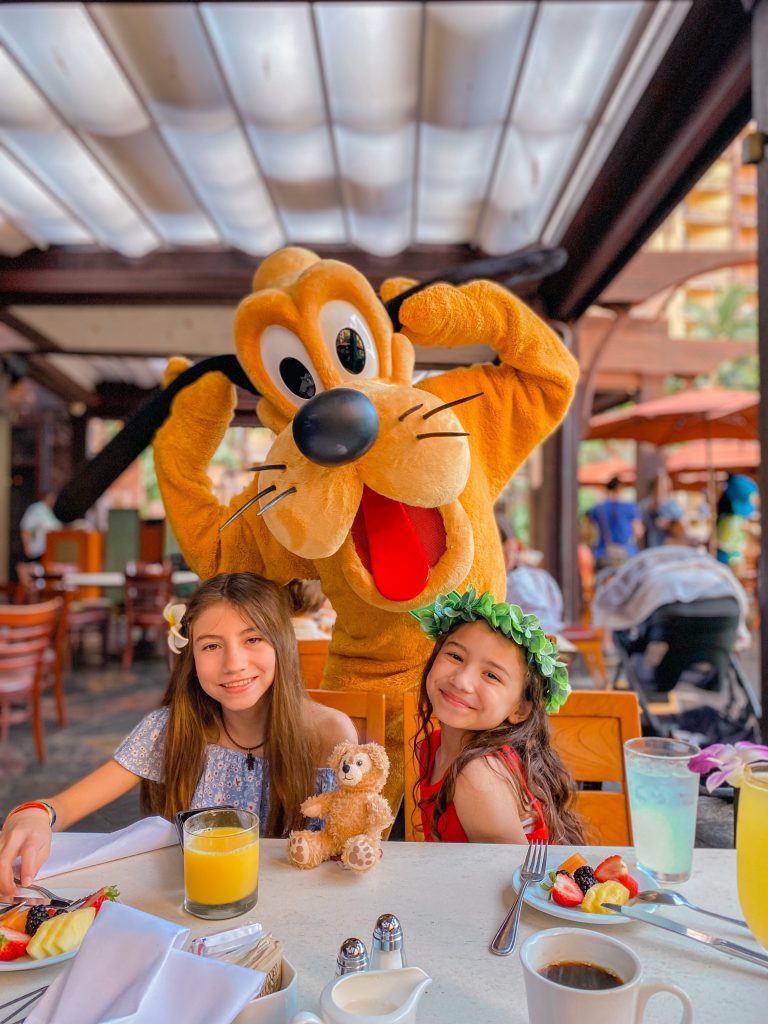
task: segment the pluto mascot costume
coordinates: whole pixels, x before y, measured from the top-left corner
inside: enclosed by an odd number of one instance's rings
[[[174,533],[189,565],[204,579],[222,571],[253,571],[283,584],[293,577],[318,579],[337,614],[323,685],[332,689],[383,692],[387,700],[386,747],[392,766],[385,794],[395,809],[403,793],[402,694],[416,687],[432,645],[407,611],[430,603],[438,593],[471,584],[504,598],[505,576],[493,502],[519,466],[562,420],[575,390],[578,366],[556,334],[508,290],[487,280],[414,287],[414,281],[392,279],[382,286],[383,304],[365,278],[349,265],[322,259],[302,248],[285,248],[266,258],[254,276],[252,293],[238,307],[235,328],[239,381],[259,393],[258,417],[277,436],[263,466],[257,468],[252,484],[225,508],[214,496],[206,470],[233,416],[236,389],[223,372],[207,372],[179,391],[171,383],[190,363],[173,358],[166,374],[168,417],[154,436],[154,458],[163,501]],[[494,348],[498,363],[460,367],[413,384],[414,346],[459,346],[481,342]],[[192,380],[200,364],[183,375]]]
[[[153,445],[158,479],[171,527],[190,566],[204,578],[223,571],[254,571],[282,583],[294,577],[318,578],[337,615],[323,685],[334,689],[384,692],[387,699],[386,747],[393,766],[386,795],[396,807],[403,788],[402,694],[416,686],[432,645],[406,612],[468,582],[504,598],[505,579],[493,502],[518,467],[563,418],[574,390],[578,366],[557,336],[521,302],[497,284],[479,281],[458,288],[440,283],[407,299],[398,310],[402,330],[394,332],[387,312],[366,279],[352,267],[290,247],[266,258],[254,276],[253,293],[240,304],[234,324],[238,361],[259,392],[258,419],[276,434],[275,442],[252,484],[226,508],[213,495],[206,470],[231,420],[235,405],[234,387],[224,375],[211,373],[179,394]],[[501,363],[459,368],[413,385],[414,346],[455,346],[470,343],[490,344]],[[385,301],[414,283],[395,279],[381,289]],[[168,368],[171,376],[189,364],[175,359]],[[246,510],[222,529],[223,525],[240,507]]]

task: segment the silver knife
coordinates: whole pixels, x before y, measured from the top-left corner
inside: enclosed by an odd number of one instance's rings
[[[745,947],[731,941],[690,928],[657,914],[649,915],[638,908],[604,903],[604,907],[621,915],[656,926],[686,937],[737,958],[745,960],[763,967],[768,967],[768,955]]]

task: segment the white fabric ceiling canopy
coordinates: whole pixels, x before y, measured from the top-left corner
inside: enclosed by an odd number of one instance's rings
[[[690,2],[558,2],[525,3],[11,3],[0,6],[0,250],[10,256],[32,247],[94,245],[132,257],[175,246],[227,246],[260,256],[285,243],[355,245],[375,255],[392,255],[417,244],[470,243],[494,255],[536,243],[557,244],[689,9]]]

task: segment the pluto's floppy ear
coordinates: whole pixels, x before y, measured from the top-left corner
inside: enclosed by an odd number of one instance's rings
[[[498,280],[500,284],[511,287],[524,281],[540,279],[554,274],[564,266],[567,260],[567,252],[561,248],[532,250],[460,264],[445,271],[402,292],[384,303],[395,331],[400,330],[399,310],[405,300],[429,286],[439,282],[458,284],[482,278]]]
[[[183,389],[210,372],[221,372],[239,387],[257,393],[235,355],[222,355],[205,359],[190,367],[173,380],[169,386],[146,401],[100,453],[87,463],[59,494],[54,509],[55,516],[64,524],[83,517],[86,512],[117,478],[141,453],[152,441],[155,433],[163,424],[170,413],[173,398]]]

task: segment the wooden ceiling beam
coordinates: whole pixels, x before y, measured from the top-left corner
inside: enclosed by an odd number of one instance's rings
[[[53,247],[45,251],[33,250],[16,257],[0,257],[0,304],[17,306],[25,304],[200,304],[209,305],[237,303],[250,292],[252,276],[261,259],[237,251],[187,249],[170,252],[154,252],[138,260],[99,250]],[[319,256],[352,264],[377,288],[386,277],[401,276],[424,280],[448,268],[486,258],[485,254],[466,245],[412,247],[395,257],[377,257],[350,247],[312,246]],[[537,285],[527,283],[520,288],[530,295]]]

